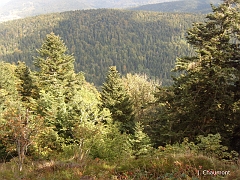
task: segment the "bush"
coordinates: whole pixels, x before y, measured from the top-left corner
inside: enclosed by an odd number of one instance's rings
[[[208,134],[207,138],[201,135],[197,137],[197,141],[198,141],[197,145],[199,153],[203,153],[203,155],[211,157],[215,157],[219,159],[224,159],[232,161],[236,161],[238,158],[238,153],[235,151],[228,152],[228,147],[220,144],[221,142],[221,137],[219,133],[218,133],[214,135],[212,134]]]
[[[112,122],[105,123],[107,124],[102,123],[94,124],[91,122],[85,122],[77,126],[75,129],[74,135],[77,141],[85,143],[84,144],[83,148],[85,151],[89,151],[89,155],[94,159],[97,158],[106,160],[110,161],[127,158],[130,156],[131,152],[131,146],[129,141],[130,137],[130,135],[125,134],[121,134],[117,125],[110,123]]]

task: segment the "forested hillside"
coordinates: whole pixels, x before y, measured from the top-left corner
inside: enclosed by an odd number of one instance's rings
[[[45,15],[2,23],[0,27],[0,59],[6,62],[16,62],[20,60],[25,62],[33,69],[33,56],[36,56],[36,49],[39,48],[46,34],[53,32],[61,36],[69,49],[69,53],[73,53],[76,59],[75,66],[76,72],[83,71],[88,81],[100,86],[104,79],[108,66],[116,65],[121,74],[125,74],[129,72],[144,73],[154,79],[160,79],[164,85],[169,84],[171,77],[170,71],[174,66],[176,57],[194,54],[193,50],[187,43],[185,39],[186,30],[191,27],[192,22],[203,20],[203,17],[193,14],[178,14],[146,12],[141,12],[99,9],[100,10],[85,10]]]
[[[179,0],[181,1],[167,2],[160,3],[154,4],[149,4],[137,7],[132,8],[132,10],[143,10],[147,11],[166,12],[176,12],[181,13],[179,12],[190,13],[209,13],[213,10],[212,9],[210,4],[213,4],[215,6],[220,5],[218,4],[222,3],[222,0],[190,0],[192,1],[186,0]]]
[[[0,61],[0,179],[9,180],[22,179],[51,180],[82,179],[117,180],[130,179],[139,180],[214,179],[234,180],[240,177],[240,77],[240,0],[229,0],[212,9],[212,13],[207,15],[205,21],[193,23],[190,29],[186,31],[186,41],[177,32],[182,32],[175,25],[179,17],[187,17],[187,15],[154,14],[142,13],[100,10],[111,15],[120,13],[122,18],[112,18],[120,16],[99,16],[98,11],[78,11],[74,16],[70,13],[25,19],[26,22],[31,22],[35,30],[26,25],[11,22],[5,24],[3,33],[6,37],[0,42],[6,45],[0,48],[9,57],[17,57],[14,63]],[[163,66],[160,62],[172,66],[165,58],[175,55],[167,54],[171,49],[178,57],[173,70],[177,74],[172,79],[172,85],[161,86],[144,74],[121,74],[117,69],[133,71],[141,66],[151,64],[158,66],[149,70],[149,73]],[[86,81],[84,73],[74,70],[83,66],[89,71],[100,69],[103,65],[108,66],[101,89]],[[64,42],[68,42],[69,49],[74,53],[77,49],[82,50],[77,57],[84,61],[77,61]],[[193,46],[194,53],[188,55],[186,42]],[[159,36],[154,32],[161,28],[166,30]],[[148,61],[151,53],[156,55],[156,60]],[[26,58],[32,69],[21,60]],[[99,77],[96,70],[94,75],[91,79]],[[100,59],[99,65],[95,60],[99,55]],[[82,33],[81,39],[73,38]],[[94,19],[89,17],[89,12],[94,15]],[[181,22],[180,27],[188,25]],[[130,55],[134,58],[127,62]],[[148,36],[140,32],[149,32]],[[149,26],[139,26],[145,23]],[[40,43],[36,51],[35,46]],[[145,45],[146,42],[152,49]],[[26,44],[26,48],[20,49]],[[93,64],[88,66],[87,62]],[[106,59],[103,53],[107,54]]]

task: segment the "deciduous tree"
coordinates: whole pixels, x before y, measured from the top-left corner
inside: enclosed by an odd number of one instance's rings
[[[22,171],[25,157],[28,147],[33,143],[36,138],[37,134],[41,131],[43,123],[42,119],[40,116],[32,115],[34,114],[27,109],[25,109],[25,113],[21,107],[10,107],[4,114],[4,118],[5,120],[0,123],[1,130],[1,134],[0,136],[7,148],[7,151],[10,152],[16,151],[18,155],[18,160],[19,170]]]

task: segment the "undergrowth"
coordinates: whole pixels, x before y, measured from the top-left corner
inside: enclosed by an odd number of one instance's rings
[[[28,180],[32,179],[41,180],[46,179],[52,180],[83,179],[98,179],[100,180],[113,179],[145,180],[143,179],[150,180],[163,179],[173,180],[184,179],[188,180],[193,179],[197,180],[204,179],[235,179],[239,179],[240,175],[239,167],[233,162],[221,161],[217,159],[201,155],[196,156],[191,154],[167,154],[155,153],[154,155],[150,156],[141,157],[137,159],[133,158],[127,159],[119,159],[119,161],[111,162],[100,159],[85,159],[84,163],[76,160],[66,161],[26,161],[24,165],[24,170],[21,172],[18,171],[18,166],[14,160],[14,159],[9,162],[3,163],[0,166],[0,179],[5,180],[16,180],[21,179]],[[216,176],[210,175],[203,175],[202,170],[207,170],[230,171],[230,174],[225,176],[221,175]]]
[[[12,158],[11,161],[0,164],[0,180],[7,180],[75,180],[83,179],[94,180],[121,180],[125,179],[132,180],[203,180],[216,180],[220,179],[233,180],[238,180],[240,176],[240,172],[238,154],[232,151],[228,152],[226,148],[220,144],[218,135],[210,135],[207,137],[200,137],[198,145],[190,142],[186,139],[180,144],[168,145],[156,149],[152,149],[146,154],[139,156],[131,156],[123,153],[115,158],[111,158],[112,152],[109,156],[105,155],[105,159],[92,156],[91,153],[87,153],[80,148],[60,154],[58,156],[54,155],[51,160],[36,159],[27,158],[24,163],[23,170],[20,172],[18,168],[17,158]],[[114,153],[118,152],[114,149]]]

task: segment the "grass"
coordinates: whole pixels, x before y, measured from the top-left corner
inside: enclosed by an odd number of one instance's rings
[[[237,180],[240,176],[240,170],[237,164],[231,163],[200,155],[196,156],[183,154],[155,154],[151,156],[147,156],[136,159],[135,158],[121,159],[111,162],[99,159],[95,159],[87,158],[81,161],[72,159],[67,161],[31,161],[30,159],[25,162],[23,172],[18,172],[18,166],[14,158],[9,162],[0,164],[0,179],[3,180],[49,180],[77,180],[81,179],[114,180],[120,180],[124,179],[133,180],[149,180],[164,179],[168,180],[189,179],[197,180],[204,179],[217,179]],[[204,170],[217,170],[230,171],[230,175],[222,176],[202,175],[198,176],[198,172]]]

